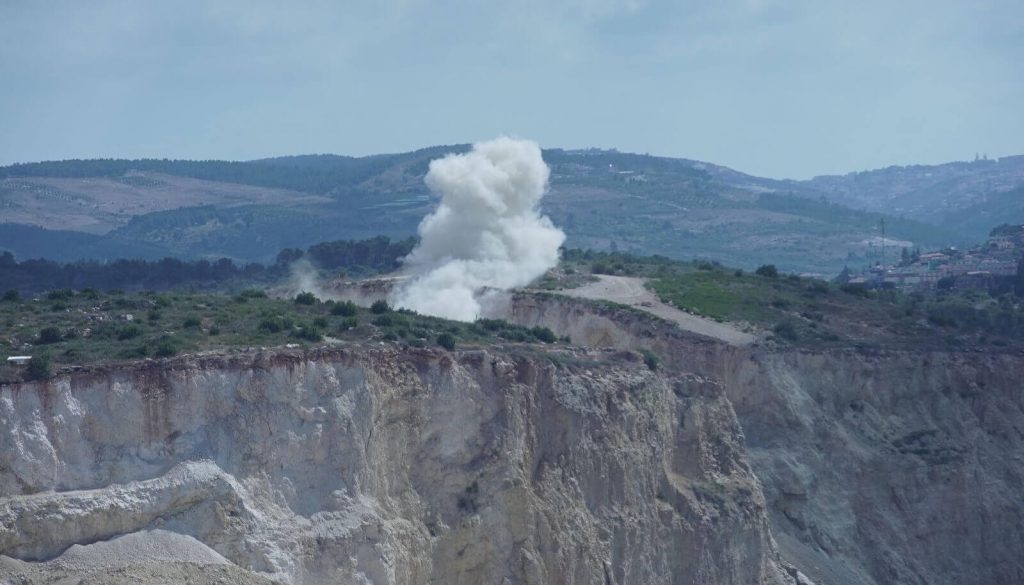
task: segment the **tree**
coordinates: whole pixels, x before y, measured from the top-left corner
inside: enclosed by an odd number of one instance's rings
[[[317,301],[317,297],[313,293],[309,292],[302,292],[295,297],[295,303],[301,305],[314,305]]]
[[[372,304],[370,309],[372,313],[377,314],[382,314],[387,312],[391,310],[390,306],[386,300],[381,299],[376,301]]]
[[[437,336],[437,343],[442,347],[450,351],[454,349],[456,344],[456,338],[450,333],[445,332]]]
[[[357,314],[357,307],[353,302],[346,300],[347,301],[342,301],[335,304],[331,307],[331,314],[339,316],[350,317]]]
[[[62,340],[62,335],[60,329],[56,327],[50,326],[51,327],[46,327],[40,330],[37,342],[39,344],[48,344],[57,343]]]
[[[52,370],[51,359],[48,353],[43,352],[33,357],[30,361],[26,371],[26,377],[30,380],[42,380],[52,377]]]
[[[755,274],[766,277],[771,278],[776,278],[778,275],[778,271],[775,265],[772,264],[760,265],[756,270]]]

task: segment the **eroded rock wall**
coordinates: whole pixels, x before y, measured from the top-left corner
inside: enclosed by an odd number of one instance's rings
[[[1008,584],[1024,583],[1024,359],[1012,354],[896,352],[788,352],[756,352],[738,365],[726,381],[727,393],[743,424],[748,454],[769,500],[774,536],[788,559],[821,582],[860,584]]]
[[[627,309],[557,298],[545,299],[523,295],[515,300],[509,316],[519,324],[547,326],[581,344],[629,349],[652,348],[667,364],[721,380],[744,433],[746,453],[767,498],[774,538],[784,559],[818,582],[841,585],[934,584],[1024,584],[1024,394],[1024,355],[1007,353],[844,350],[816,351],[760,345],[740,349],[675,330],[669,325]]]
[[[65,375],[46,383],[3,386],[0,399],[0,553],[21,560],[0,567],[37,567],[73,546],[164,530],[193,538],[240,568],[291,583],[738,583],[781,582],[761,491],[743,455],[741,430],[721,384],[701,375],[649,371],[635,354],[620,352],[448,352],[384,347],[226,357],[195,357]]]

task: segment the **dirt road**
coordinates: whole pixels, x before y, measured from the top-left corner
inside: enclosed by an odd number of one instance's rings
[[[740,346],[752,343],[755,337],[732,326],[689,314],[660,301],[655,294],[645,288],[643,279],[632,277],[604,275],[598,275],[599,280],[575,289],[565,289],[557,293],[580,298],[612,301],[640,309],[675,323],[684,330],[720,340],[730,344]]]

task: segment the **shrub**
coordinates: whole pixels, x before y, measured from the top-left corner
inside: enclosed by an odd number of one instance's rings
[[[158,357],[169,357],[174,355],[178,352],[177,344],[174,338],[170,336],[163,336],[157,343],[152,354]]]
[[[357,307],[352,301],[343,301],[335,304],[331,307],[331,314],[333,315],[347,317],[355,316],[357,313]]]
[[[183,328],[197,328],[201,326],[201,321],[198,317],[194,316],[190,316],[185,318],[183,322]]]
[[[484,329],[484,330],[493,332],[507,327],[510,325],[502,319],[477,319],[476,323]]]
[[[39,335],[37,340],[37,344],[48,344],[57,343],[61,341],[63,337],[59,328],[51,326],[50,327],[46,327],[39,331]]]
[[[758,267],[755,272],[757,275],[770,278],[776,278],[778,275],[778,271],[775,265],[771,264],[766,264]]]
[[[9,289],[3,294],[2,300],[6,302],[17,302],[21,300],[20,294],[17,290],[13,289]]]
[[[378,327],[389,327],[393,325],[394,321],[391,315],[387,314],[380,314],[371,322]]]
[[[545,343],[553,343],[557,341],[557,337],[549,328],[537,326],[531,329],[532,335],[538,340]]]
[[[313,321],[313,325],[318,328],[323,329],[328,326],[328,320],[324,317],[316,317]]]
[[[291,335],[296,338],[312,342],[320,342],[323,338],[321,331],[314,327],[301,327],[294,330]]]
[[[456,344],[456,338],[450,333],[442,333],[437,336],[436,340],[439,345],[444,348],[450,351],[454,349]]]
[[[51,359],[48,353],[43,352],[32,357],[26,370],[26,377],[30,380],[40,380],[49,378],[53,375]]]
[[[391,331],[388,331],[383,337],[384,342],[385,341],[396,341],[398,340],[398,336],[395,332]]]
[[[99,298],[99,294],[97,290],[93,288],[84,288],[79,292],[79,296],[91,300],[95,300]]]
[[[265,318],[259,323],[258,328],[261,332],[268,333],[277,333],[283,330],[284,326],[283,319],[279,317],[275,318]]]
[[[857,296],[868,297],[868,290],[865,285],[860,283],[855,283],[851,284],[847,283],[840,286],[840,290],[845,293]]]
[[[303,292],[298,294],[295,298],[294,303],[301,305],[314,305],[317,301],[317,297],[313,293],[309,292]]]
[[[209,336],[215,336],[220,334],[221,332],[220,328],[216,326],[211,326],[208,331]]]
[[[798,338],[798,334],[795,327],[791,321],[784,321],[779,323],[773,328],[773,332],[779,337],[788,341],[796,341]]]
[[[353,328],[357,327],[359,323],[357,317],[353,316],[351,317],[347,317],[343,319],[338,329],[343,332]]]
[[[372,313],[377,314],[381,314],[389,312],[391,309],[390,305],[385,300],[381,299],[376,301],[372,304],[370,309]]]
[[[122,341],[134,338],[140,336],[142,333],[142,329],[137,325],[131,324],[120,328],[117,334],[117,339]]]
[[[63,300],[70,299],[74,297],[74,292],[70,289],[66,288],[64,289],[59,289],[53,290],[48,293],[46,298],[49,300]]]
[[[652,371],[656,371],[660,364],[660,360],[656,354],[652,351],[648,349],[644,348],[639,351],[643,358],[645,365]]]

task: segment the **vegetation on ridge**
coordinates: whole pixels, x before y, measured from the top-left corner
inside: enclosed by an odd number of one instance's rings
[[[240,347],[303,346],[319,343],[373,341],[395,342],[413,346],[439,346],[449,350],[461,346],[509,342],[554,343],[558,341],[550,329],[521,327],[499,320],[481,320],[474,323],[463,323],[392,309],[383,302],[372,310],[359,307],[349,302],[321,302],[306,292],[291,300],[269,298],[260,290],[248,290],[233,296],[224,294],[145,291],[133,294],[63,289],[33,298],[24,298],[13,292],[0,299],[0,356],[29,355],[40,359],[30,375],[41,378],[54,365],[87,364],[116,360],[171,356],[180,353]],[[9,367],[4,377],[13,375]]]

